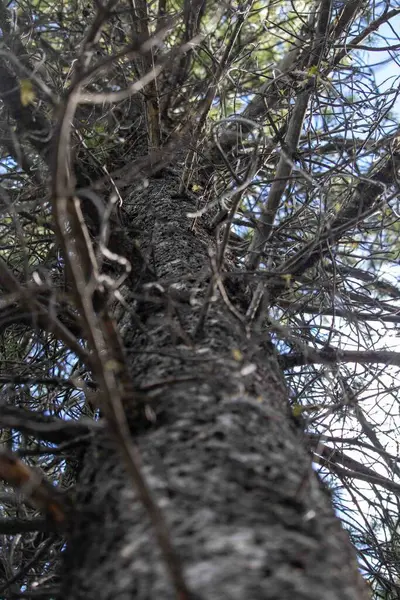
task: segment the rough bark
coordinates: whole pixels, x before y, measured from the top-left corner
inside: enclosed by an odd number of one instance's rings
[[[148,188],[133,191],[124,203],[128,219],[137,228],[139,245],[157,279],[158,287],[146,290],[155,299],[129,300],[136,313],[125,312],[120,325],[131,359],[133,377],[138,386],[154,386],[148,394],[148,415],[156,415],[145,424],[131,420],[132,433],[141,455],[143,470],[154,494],[166,515],[173,543],[182,561],[187,582],[195,597],[207,600],[275,599],[360,600],[369,597],[358,571],[353,548],[332,509],[328,495],[316,479],[301,433],[289,414],[287,392],[271,345],[259,337],[249,335],[215,292],[202,332],[194,338],[209,284],[209,249],[214,244],[203,223],[197,223],[193,231],[187,213],[192,212],[196,202],[178,192],[178,181],[170,171],[150,180]],[[99,431],[86,454],[77,491],[78,508],[65,555],[62,600],[176,598],[161,558],[150,522],[138,500],[111,439]],[[228,289],[232,301],[239,309],[243,290]],[[129,292],[143,293],[132,280]]]

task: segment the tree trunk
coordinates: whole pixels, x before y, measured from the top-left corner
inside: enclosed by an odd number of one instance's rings
[[[130,283],[128,301],[134,310],[126,311],[119,323],[131,361],[135,384],[147,390],[147,424],[131,419],[132,434],[139,450],[144,474],[168,522],[173,543],[182,562],[187,582],[195,597],[207,600],[303,600],[355,600],[368,598],[350,542],[334,513],[328,496],[314,474],[301,431],[289,414],[288,394],[272,348],[265,337],[249,333],[216,291],[206,314],[203,308],[209,291],[210,271],[209,250],[216,246],[204,223],[193,224],[186,214],[196,209],[196,200],[178,192],[178,180],[170,170],[149,181],[148,187],[132,191],[125,201],[127,220],[135,226],[137,239],[131,239],[133,249],[138,243],[157,279],[157,286],[147,286],[147,296],[134,300],[134,294],[145,294],[139,283],[141,274],[137,271]],[[77,492],[78,510],[65,554],[62,600],[95,599],[168,599],[176,598],[145,510],[138,501],[113,441],[105,435],[96,436],[85,456]],[[231,302],[240,312],[245,293],[242,284],[223,279]],[[197,327],[204,316],[204,327]]]

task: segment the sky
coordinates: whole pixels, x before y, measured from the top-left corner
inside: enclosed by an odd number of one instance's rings
[[[366,51],[363,56],[366,63],[373,68],[376,83],[381,92],[392,92],[395,99],[392,111],[397,118],[400,127],[400,15],[391,20],[390,24],[383,25],[378,31],[380,37],[374,45],[381,47],[399,45],[399,49],[394,51]],[[376,346],[385,346],[395,351],[400,351],[400,338],[390,334],[384,336]],[[382,275],[386,280],[391,281],[395,284],[399,284],[400,278],[400,267],[390,268],[390,272],[386,272]],[[390,442],[381,432],[380,439],[385,445],[387,450],[396,455],[399,449],[394,442]],[[390,367],[387,371],[387,376],[383,375],[382,380],[390,389],[396,382],[391,378],[396,375]],[[380,406],[382,413],[376,412],[367,416],[373,421],[385,421],[385,412],[388,407]],[[366,517],[369,521],[374,516],[370,511],[370,505],[359,497],[359,505],[365,512]],[[376,461],[373,467],[376,472],[387,476],[386,469]],[[374,400],[372,397],[370,402],[364,400],[363,409],[374,406]],[[350,456],[363,462],[363,457],[354,452],[348,452]],[[347,501],[350,508],[352,507],[352,499],[348,497]],[[385,540],[385,535],[383,531],[377,536]],[[373,390],[369,388],[368,392],[373,394]],[[366,498],[371,495],[366,491]],[[361,517],[355,515],[356,521]],[[387,414],[392,411],[389,407]],[[346,515],[342,514],[338,515],[342,517]],[[389,397],[387,402],[391,402]],[[386,400],[383,396],[382,401]]]

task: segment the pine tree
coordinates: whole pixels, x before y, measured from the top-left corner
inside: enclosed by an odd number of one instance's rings
[[[0,284],[3,294],[0,306],[2,396],[0,474],[5,483],[0,530],[3,540],[0,597],[58,597],[64,600],[126,598],[361,600],[370,596],[359,567],[373,584],[380,547],[377,536],[359,536],[360,517],[346,519],[346,501],[329,487],[341,481],[349,494],[364,493],[360,481],[371,487],[383,508],[381,526],[386,532],[399,495],[398,468],[390,446],[380,438],[364,401],[373,383],[377,402],[396,389],[394,366],[400,365],[399,355],[382,346],[382,332],[376,332],[377,319],[393,335],[398,321],[398,287],[382,276],[382,268],[398,261],[396,196],[399,161],[397,127],[390,113],[397,91],[383,95],[366,88],[374,79],[362,63],[361,51],[400,10],[353,0],[292,3],[283,1],[212,2],[191,0],[65,2],[56,6],[37,0],[0,6],[0,75],[2,154]],[[387,554],[384,581],[399,581]],[[343,431],[352,426],[357,433],[350,448]],[[379,455],[386,472],[368,459],[368,451]],[[355,548],[336,513],[338,506]],[[322,480],[328,472],[335,477],[327,487]]]

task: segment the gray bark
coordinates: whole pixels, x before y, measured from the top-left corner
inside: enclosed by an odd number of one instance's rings
[[[173,543],[183,564],[185,577],[195,597],[207,600],[287,600],[360,600],[368,597],[357,567],[354,551],[333,510],[328,496],[316,479],[301,432],[290,416],[287,391],[271,345],[260,337],[248,335],[217,294],[211,303],[202,335],[193,340],[208,285],[209,260],[208,249],[214,244],[203,223],[197,223],[194,232],[186,215],[195,209],[195,201],[177,194],[178,184],[172,173],[151,180],[147,189],[133,191],[124,204],[129,222],[134,223],[140,247],[164,291],[158,288],[147,289],[155,299],[129,300],[136,314],[126,311],[120,323],[131,361],[133,378],[137,386],[161,383],[147,395],[147,414],[156,415],[146,423],[131,417],[132,435],[140,452],[143,468],[154,495],[166,516]],[[113,441],[99,430],[85,456],[77,492],[77,511],[65,555],[62,600],[171,599],[176,597],[160,555],[151,524],[132,487]],[[228,289],[232,302],[240,309],[244,291],[238,287]],[[138,284],[131,280],[129,293],[143,293]]]

